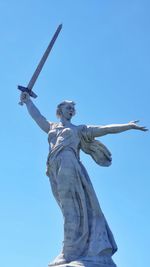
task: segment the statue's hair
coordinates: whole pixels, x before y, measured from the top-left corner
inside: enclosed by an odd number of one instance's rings
[[[67,105],[65,104],[70,104],[74,106],[75,106],[76,103],[74,101],[64,100],[64,101],[57,105],[56,114],[57,117],[60,117],[61,116],[62,106]],[[75,114],[76,113],[72,114],[75,115]]]

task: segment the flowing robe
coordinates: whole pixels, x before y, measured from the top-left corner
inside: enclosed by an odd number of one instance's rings
[[[48,139],[50,149],[47,161],[47,174],[49,177],[53,194],[63,214],[64,220],[64,238],[62,252],[67,261],[73,261],[83,257],[94,257],[100,255],[103,251],[107,250],[111,251],[112,256],[117,249],[117,247],[111,231],[101,209],[96,195],[87,172],[80,160],[79,155],[80,148],[86,153],[90,154],[97,163],[103,166],[109,166],[111,163],[111,155],[107,148],[103,144],[98,141],[96,141],[92,135],[94,128],[82,125],[78,126],[71,126],[71,128],[67,128],[55,123],[51,123],[50,132],[49,130]]]

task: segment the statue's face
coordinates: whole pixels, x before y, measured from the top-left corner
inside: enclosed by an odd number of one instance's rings
[[[61,116],[68,120],[71,120],[72,116],[76,115],[75,114],[75,109],[73,104],[69,103],[65,104],[61,107]]]

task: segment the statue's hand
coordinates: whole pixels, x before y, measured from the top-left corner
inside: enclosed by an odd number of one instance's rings
[[[131,127],[131,129],[134,129],[144,131],[149,131],[147,130],[149,129],[144,126],[140,126],[137,124],[139,121],[140,120],[136,120],[134,121],[130,121],[129,124]]]
[[[30,99],[30,95],[26,92],[22,92],[20,96],[20,99],[21,103],[25,103]]]

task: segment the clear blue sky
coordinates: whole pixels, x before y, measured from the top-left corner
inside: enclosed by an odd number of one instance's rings
[[[39,129],[27,114],[26,108],[18,105],[19,98],[18,83],[26,86],[40,58],[58,25],[63,22],[63,29],[47,62],[33,90],[39,95],[35,102],[43,114],[51,121],[56,121],[55,114],[56,104],[65,99],[74,100],[77,104],[77,114],[74,120],[74,124],[100,124],[123,123],[136,119],[140,119],[142,124],[150,128],[150,35],[150,2],[145,0],[101,1],[103,0],[46,0],[42,1],[28,0],[0,0],[0,62],[1,84],[1,134],[0,143],[1,151],[0,236],[0,265],[4,267],[45,267],[59,253],[63,236],[62,216],[53,198],[48,179],[45,175],[45,166],[48,150],[47,136]],[[109,135],[101,139],[113,153],[113,165],[108,168],[101,168],[97,165],[87,156],[82,154],[82,160],[88,171],[100,202],[102,208],[116,239],[119,249],[113,258],[119,267],[134,267],[148,266],[150,242],[150,215],[149,210],[150,192],[150,158],[149,154],[150,146],[150,133],[131,131],[116,135]]]

